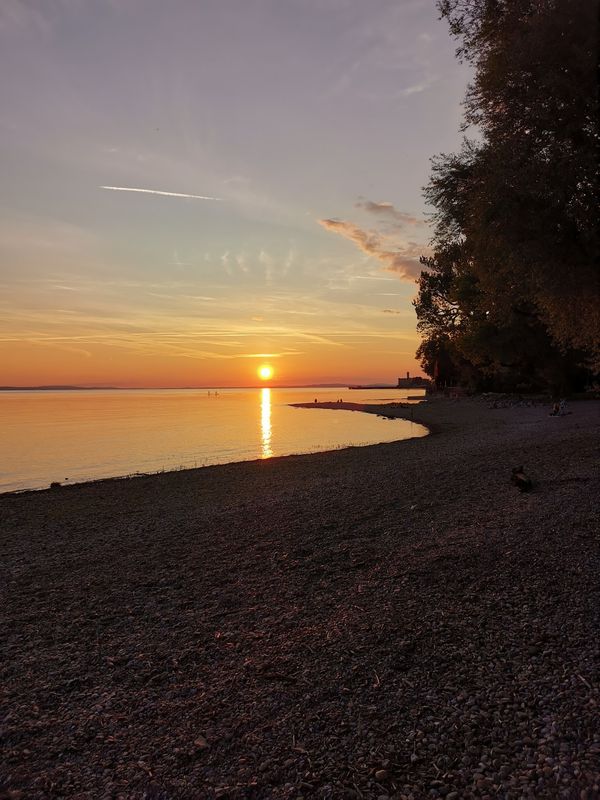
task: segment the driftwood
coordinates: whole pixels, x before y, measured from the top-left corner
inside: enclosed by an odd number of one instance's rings
[[[523,466],[520,466],[512,469],[511,483],[518,487],[521,492],[531,491],[533,485],[532,481],[524,472]]]

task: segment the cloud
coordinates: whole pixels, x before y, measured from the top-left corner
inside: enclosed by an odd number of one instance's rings
[[[408,213],[396,209],[391,202],[376,202],[364,199],[361,199],[355,204],[357,208],[361,208],[371,213],[381,216],[391,218],[400,223],[412,225],[423,225],[424,221]]]
[[[159,190],[148,189],[128,187],[104,186],[100,186],[99,188],[107,190],[129,192],[143,193],[163,196],[183,198],[216,201],[222,202],[222,198],[221,198],[191,194],[170,192]]]
[[[97,246],[97,240],[94,234],[86,229],[58,219],[45,218],[33,216],[17,214],[11,217],[5,216],[0,222],[0,248],[9,252],[23,255],[23,251],[42,251],[46,253],[53,251],[60,253],[78,253],[89,251],[92,247]]]
[[[39,338],[26,338],[22,340],[30,344],[44,346],[49,348],[82,356],[89,359],[92,355],[90,351],[83,348],[71,346],[67,344],[57,343],[51,340],[46,340]]]
[[[384,277],[379,275],[365,275],[367,276],[359,275],[354,276],[350,276],[349,281],[360,280],[368,280],[389,281],[394,281],[393,278]]]
[[[381,236],[375,231],[367,231],[350,222],[334,219],[324,219],[318,221],[324,228],[340,235],[350,240],[362,251],[380,261],[386,270],[394,273],[399,277],[411,281],[417,280],[423,268],[419,261],[420,256],[426,251],[426,247],[413,242],[399,244],[396,250],[387,249],[382,240]]]
[[[430,88],[438,80],[438,76],[430,76],[415,84],[413,84],[407,87],[400,92],[400,96],[406,97],[423,92]]]

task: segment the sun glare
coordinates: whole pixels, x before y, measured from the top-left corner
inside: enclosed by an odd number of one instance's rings
[[[269,365],[263,365],[259,367],[257,372],[261,380],[269,380],[273,375],[273,368]]]

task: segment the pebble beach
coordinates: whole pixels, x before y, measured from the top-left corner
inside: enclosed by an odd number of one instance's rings
[[[598,515],[600,406],[597,400],[570,403],[567,417],[550,417],[548,405],[492,407],[482,399],[433,399],[415,406],[342,404],[343,408],[411,419],[430,428],[429,436],[404,441],[0,496],[0,800],[144,800],[353,798],[368,800],[490,798],[600,798],[600,556]],[[534,486],[524,493],[511,483],[511,470],[521,465]]]

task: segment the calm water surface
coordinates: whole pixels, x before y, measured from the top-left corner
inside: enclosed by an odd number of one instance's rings
[[[370,414],[338,410],[290,408],[290,403],[343,399],[354,402],[389,402],[407,399],[406,391],[397,390],[287,389],[264,389],[248,390],[169,390],[27,391],[0,392],[0,491],[47,487],[51,481],[76,482],[106,477],[248,460],[398,440],[425,435],[428,431],[420,425],[401,420],[386,420]]]

